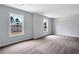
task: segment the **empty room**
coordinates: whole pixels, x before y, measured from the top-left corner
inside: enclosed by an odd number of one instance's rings
[[[79,4],[0,4],[0,34],[1,32],[0,39],[0,54],[79,54]]]

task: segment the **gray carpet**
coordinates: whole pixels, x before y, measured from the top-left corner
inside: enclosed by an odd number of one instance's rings
[[[69,37],[65,36],[61,36],[52,35],[39,39],[35,40],[31,40],[16,44],[10,46],[0,49],[0,54],[79,54],[79,38]]]

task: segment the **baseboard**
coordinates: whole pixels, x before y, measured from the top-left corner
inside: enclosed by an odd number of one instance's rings
[[[2,46],[0,48],[1,49],[5,47],[6,47],[16,44],[26,41],[33,40],[35,38],[30,38],[32,39],[29,39],[17,42],[10,44]]]
[[[49,35],[41,36],[43,37],[33,38],[34,39],[40,39],[50,35],[52,34],[47,34]]]
[[[58,36],[70,37],[75,38],[79,38],[79,37],[74,36],[62,35],[55,35]]]
[[[43,38],[52,34],[50,34],[37,38],[33,38],[21,41],[10,44],[2,46],[0,48],[1,49],[5,47],[6,47],[16,44],[26,41],[34,40]]]

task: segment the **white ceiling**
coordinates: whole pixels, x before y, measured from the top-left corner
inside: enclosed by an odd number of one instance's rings
[[[30,12],[35,13],[46,16],[52,18],[58,17],[62,17],[74,15],[79,15],[79,4],[8,4],[8,6],[9,6],[23,10]]]

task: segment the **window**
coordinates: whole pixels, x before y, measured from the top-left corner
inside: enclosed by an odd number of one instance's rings
[[[10,18],[9,21],[10,19],[9,26],[9,34],[12,38],[12,36],[17,36],[25,34],[24,33],[24,16],[22,15],[11,13],[10,14]]]
[[[43,29],[44,31],[48,31],[48,20],[43,20]]]

